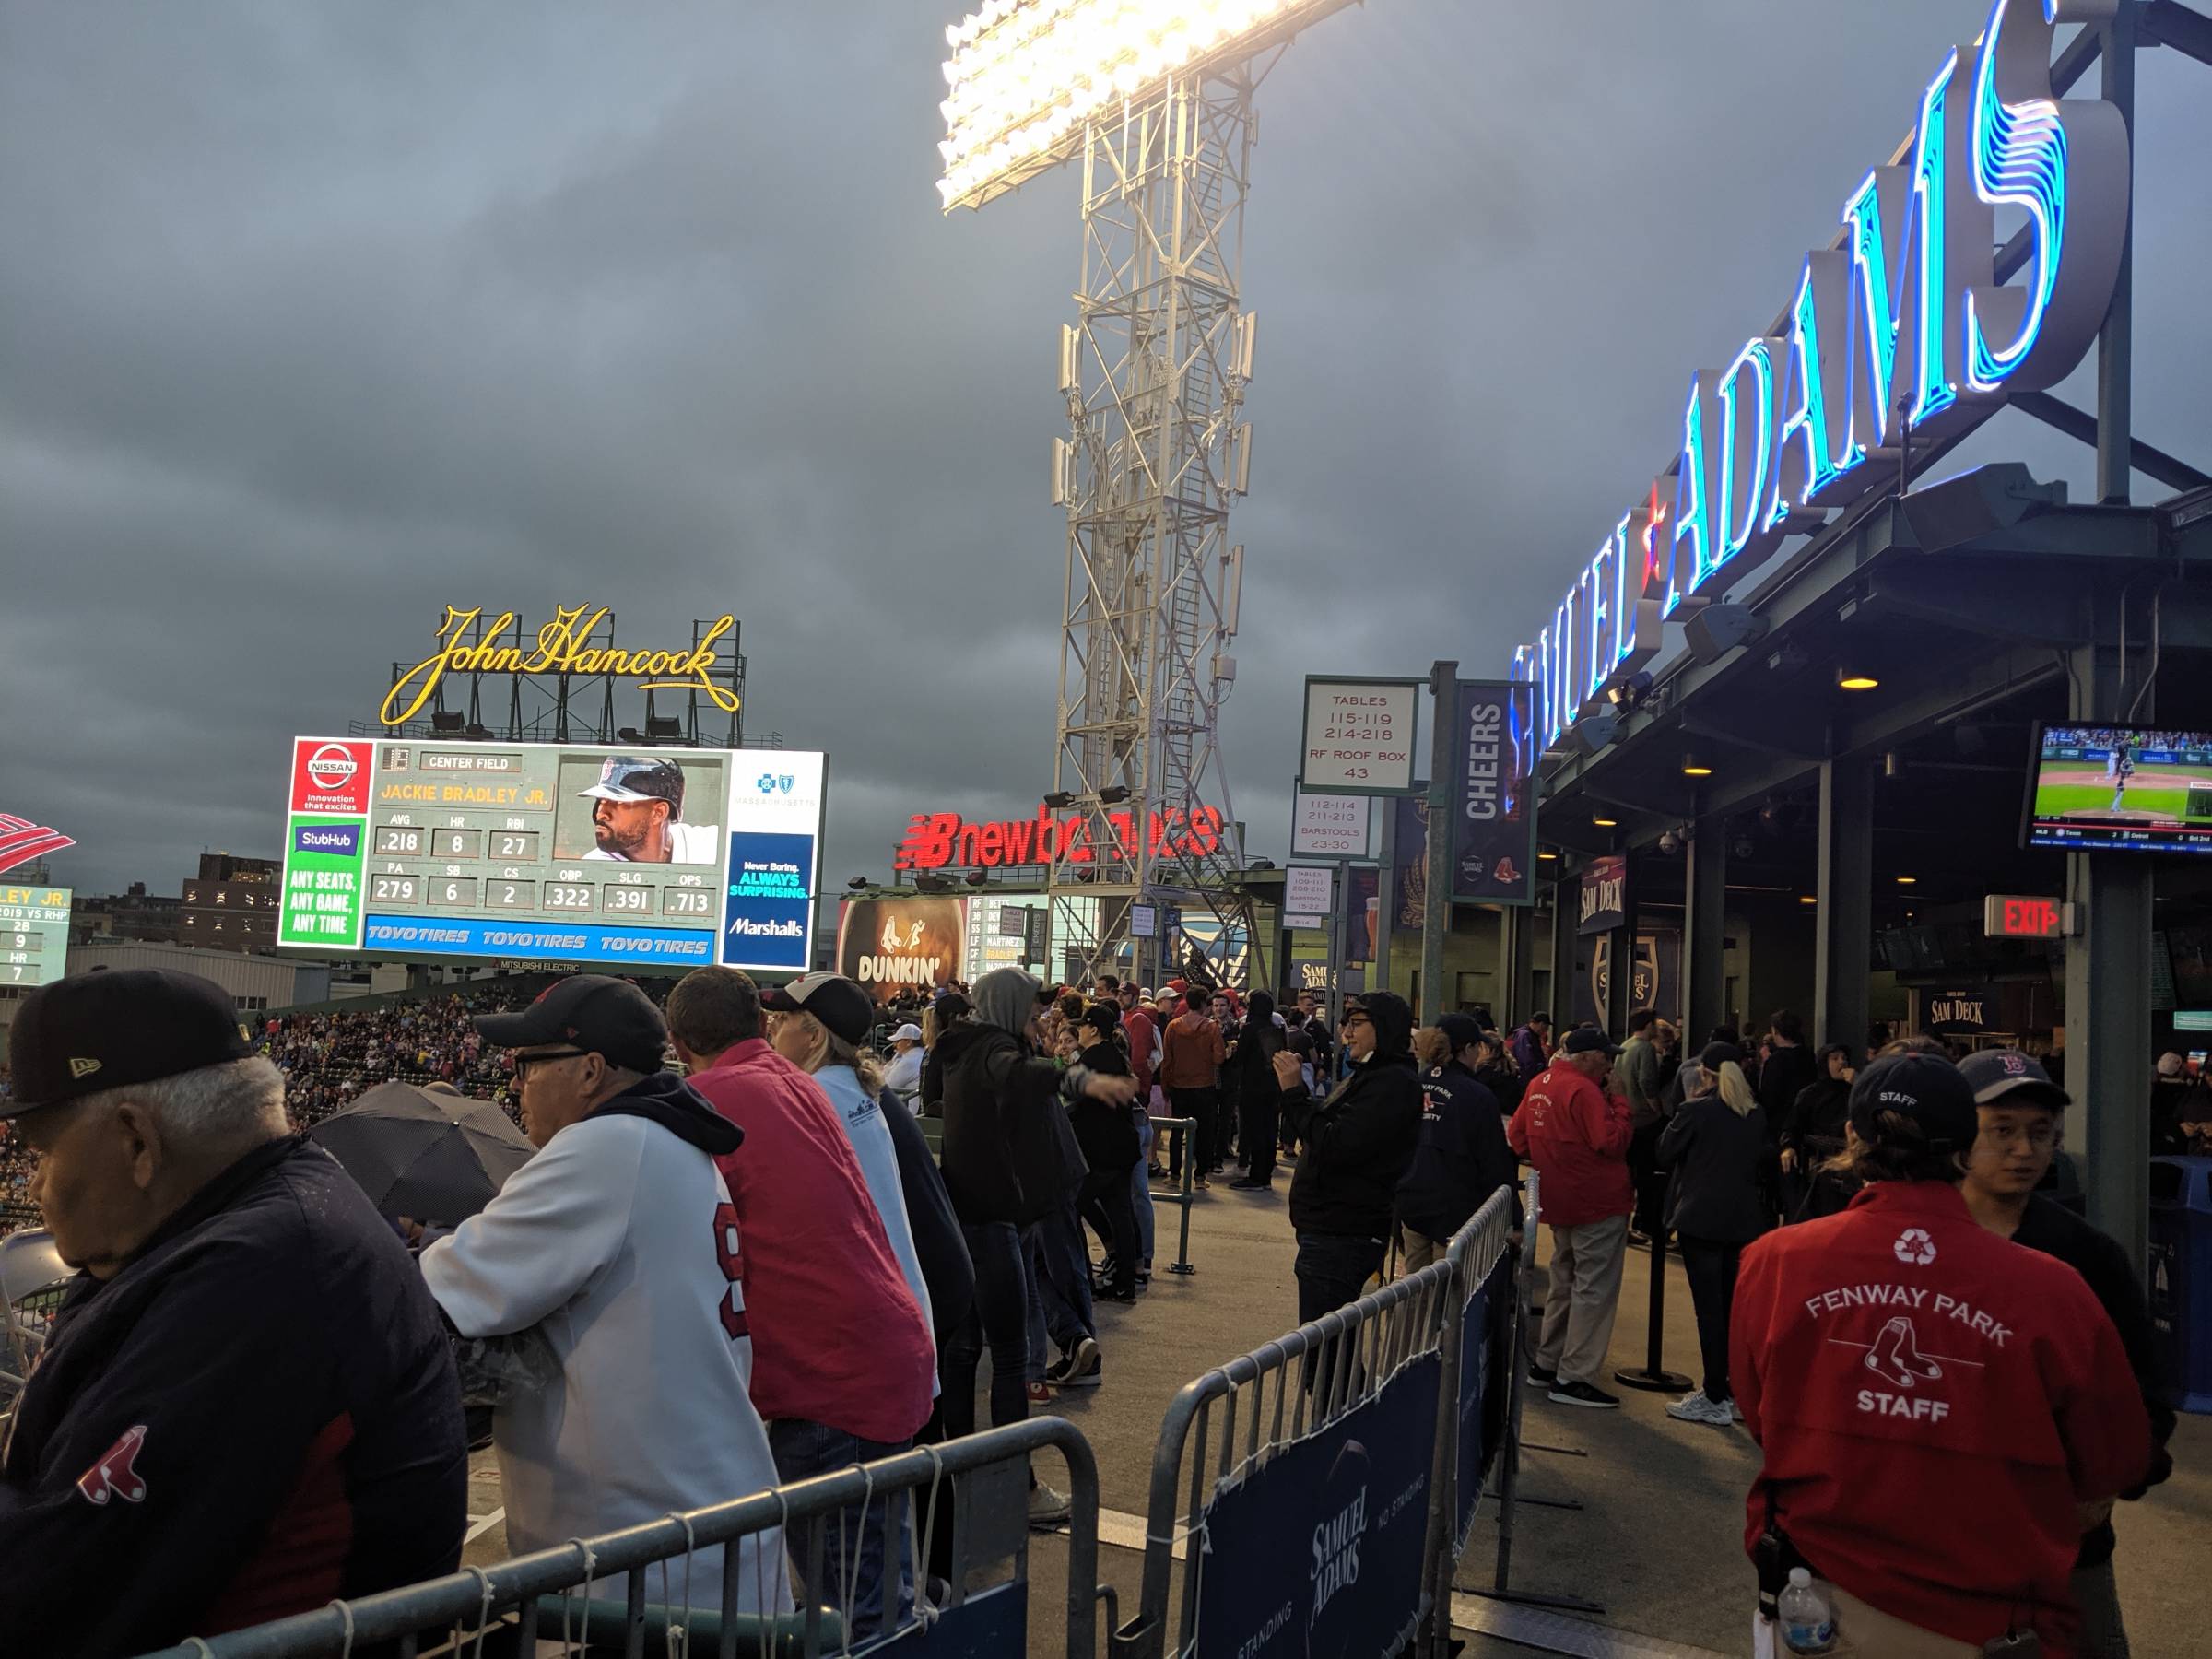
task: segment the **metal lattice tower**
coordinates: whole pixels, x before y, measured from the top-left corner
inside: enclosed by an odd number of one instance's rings
[[[1242,220],[1253,134],[1253,93],[1265,68],[1250,60],[1204,76],[1171,78],[1154,95],[1084,129],[1082,149],[1084,254],[1077,324],[1063,330],[1061,377],[1072,433],[1055,443],[1054,499],[1068,508],[1064,647],[1053,790],[1088,820],[1089,861],[1076,862],[1064,836],[1049,867],[1057,935],[1089,970],[1112,965],[1129,935],[1131,904],[1177,905],[1255,942],[1252,906],[1235,878],[1244,864],[1218,744],[1218,712],[1235,673],[1225,649],[1236,631],[1242,549],[1227,542],[1228,504],[1248,483],[1250,429],[1240,415],[1252,364],[1253,318],[1240,309]],[[1184,966],[1188,940],[1136,941],[1131,971],[1163,980]],[[1206,809],[1219,813],[1218,838],[1189,828]],[[1146,826],[1165,826],[1158,846]]]

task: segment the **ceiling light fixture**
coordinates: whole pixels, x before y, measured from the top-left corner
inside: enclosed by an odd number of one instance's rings
[[[1869,691],[1877,688],[1880,683],[1877,677],[1869,674],[1844,669],[1839,669],[1837,682],[1840,689],[1856,692]]]
[[[1681,767],[1682,775],[1694,778],[1702,778],[1713,775],[1714,769],[1701,756],[1692,753],[1684,755]]]

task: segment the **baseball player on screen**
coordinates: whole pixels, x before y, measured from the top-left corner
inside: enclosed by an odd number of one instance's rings
[[[2107,768],[2108,777],[2114,782],[2114,793],[2110,811],[2118,812],[2124,808],[2127,781],[2136,769],[2135,759],[2124,738],[2115,740],[2108,757]]]
[[[711,865],[719,862],[719,826],[686,824],[680,821],[685,792],[685,776],[675,760],[623,756],[607,757],[594,783],[578,794],[594,801],[593,820],[596,845],[585,858],[628,862]]]

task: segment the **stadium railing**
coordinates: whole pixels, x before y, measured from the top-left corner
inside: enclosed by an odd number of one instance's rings
[[[680,1653],[688,1659],[809,1658],[845,1652],[853,1606],[812,1606],[770,1618],[739,1611],[739,1599],[753,1575],[737,1568],[731,1549],[719,1609],[670,1607],[648,1598],[651,1582],[682,1583],[688,1556],[782,1526],[786,1547],[809,1564],[808,1583],[821,1583],[825,1535],[848,1509],[903,1496],[912,1520],[912,1553],[919,1587],[937,1525],[951,1525],[950,1592],[905,1630],[884,1639],[897,1652],[1022,1653],[1027,1651],[1030,1455],[1054,1449],[1065,1458],[1073,1512],[1067,1531],[1066,1591],[1056,1651],[1086,1659],[1095,1652],[1097,1606],[1114,1606],[1111,1591],[1098,1584],[1099,1480],[1094,1455],[1081,1432],[1065,1420],[1043,1416],[688,1512],[226,1634],[187,1641],[147,1659],[335,1659],[373,1652],[410,1659],[438,1653],[600,1656]],[[627,1573],[625,1600],[599,1599],[591,1589]],[[941,1501],[947,1476],[958,1478],[958,1502]],[[979,1571],[994,1582],[968,1590]],[[665,1562],[665,1576],[641,1571]]]
[[[1210,1501],[1283,1453],[1373,1400],[1414,1361],[1437,1356],[1436,1429],[1424,1454],[1430,1470],[1418,1607],[1405,1610],[1425,1651],[1439,1631],[1448,1634],[1450,1586],[1465,1542],[1464,1520],[1475,1494],[1462,1505],[1455,1486],[1466,1391],[1499,1387],[1498,1363],[1512,1349],[1492,1350],[1491,1376],[1464,1372],[1459,1357],[1465,1324],[1478,1293],[1515,1282],[1514,1194],[1500,1190],[1455,1234],[1444,1257],[1186,1383],[1170,1404],[1151,1468],[1139,1602],[1130,1619],[1111,1634],[1114,1659],[1159,1659],[1162,1654],[1232,1653],[1243,1632],[1199,1630],[1200,1561],[1253,1552],[1218,1529],[1204,1536]],[[1510,1432],[1484,1448],[1483,1471],[1518,1451]],[[1172,1571],[1177,1548],[1186,1545],[1189,1558],[1176,1595]],[[1518,1294],[1502,1316],[1511,1327],[1522,1317]]]

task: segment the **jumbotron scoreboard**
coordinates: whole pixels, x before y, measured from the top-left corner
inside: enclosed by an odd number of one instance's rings
[[[12,885],[0,879],[0,985],[29,989],[65,976],[73,895],[69,888]]]
[[[532,959],[607,964],[724,965],[804,972],[810,959],[826,766],[821,753],[301,737],[294,740],[278,946],[310,951]]]

